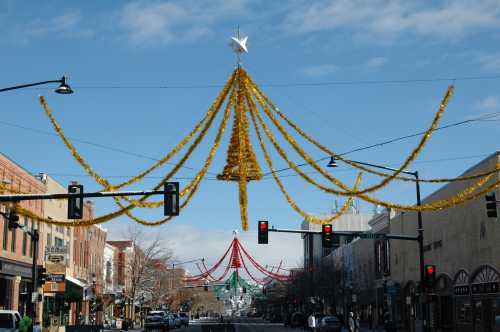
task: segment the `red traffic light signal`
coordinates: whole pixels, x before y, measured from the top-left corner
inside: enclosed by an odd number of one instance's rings
[[[258,244],[268,244],[268,234],[269,230],[268,225],[268,221],[259,221],[258,224]]]
[[[436,278],[436,266],[434,265],[425,265],[424,268],[425,276],[424,283],[426,287],[433,288],[435,284]]]
[[[332,226],[331,224],[325,224],[323,225],[322,226],[322,244],[323,248],[331,248],[332,246],[333,239]]]

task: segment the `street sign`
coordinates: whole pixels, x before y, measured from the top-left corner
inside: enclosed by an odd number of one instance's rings
[[[46,264],[46,269],[48,274],[65,274],[66,270],[66,265],[62,264],[57,264],[51,263],[53,264]]]
[[[386,234],[372,233],[360,233],[359,236],[360,238],[365,239],[384,239],[386,238]]]
[[[63,274],[49,274],[46,280],[50,282],[56,282],[54,283],[64,282],[65,280],[65,275]]]
[[[43,289],[44,293],[64,293],[65,291],[65,282],[55,283],[57,282],[48,282],[43,285]]]

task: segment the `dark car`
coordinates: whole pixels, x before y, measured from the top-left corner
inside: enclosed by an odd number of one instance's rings
[[[326,316],[321,319],[319,323],[318,330],[320,332],[340,332],[342,329],[342,323],[338,317],[336,316]]]
[[[181,322],[183,326],[188,327],[189,325],[189,318],[187,314],[183,312],[181,312],[178,314],[180,319],[181,319]]]
[[[168,322],[165,322],[164,318],[160,315],[148,315],[146,318],[144,326],[144,331],[147,332],[161,332],[169,330],[169,326]]]

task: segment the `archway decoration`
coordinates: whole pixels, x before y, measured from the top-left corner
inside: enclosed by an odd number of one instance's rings
[[[493,169],[480,173],[456,178],[420,179],[422,183],[435,183],[459,181],[466,181],[465,188],[451,197],[418,206],[401,204],[376,198],[371,195],[394,181],[416,181],[400,174],[415,160],[429,140],[439,123],[454,92],[454,86],[450,85],[440,103],[436,113],[425,133],[397,170],[391,173],[384,173],[348,160],[332,149],[328,148],[302,129],[272,102],[242,66],[239,62],[213,103],[191,131],[158,161],[122,183],[112,183],[97,172],[77,150],[65,133],[44,97],[40,97],[40,102],[54,129],[77,162],[105,191],[118,190],[139,182],[152,172],[163,167],[175,156],[180,156],[180,160],[168,170],[153,189],[160,190],[165,182],[171,180],[190,158],[211,128],[216,127],[216,135],[204,161],[194,177],[181,191],[181,211],[186,207],[197,192],[213,161],[220,145],[228,123],[232,117],[232,129],[226,157],[226,164],[217,177],[221,181],[235,182],[238,186],[241,226],[243,230],[248,230],[248,202],[247,187],[252,183],[265,178],[253,148],[256,142],[260,147],[270,174],[290,207],[308,222],[319,224],[332,223],[348,210],[353,197],[357,197],[367,202],[390,208],[407,211],[434,211],[449,208],[480,197],[500,185],[500,181],[492,176],[500,170],[500,163]],[[317,217],[306,212],[298,204],[287,190],[275,169],[271,150],[309,185],[326,194],[346,197],[345,203],[336,215],[325,217]],[[135,215],[133,210],[144,208],[158,208],[163,205],[163,201],[152,201],[150,196],[146,195],[135,200],[127,197],[115,198],[118,210],[93,219],[70,222],[45,218],[20,207],[18,213],[46,223],[67,226],[78,226],[102,223],[124,215],[138,223],[148,226],[156,226],[169,222],[172,217],[155,220],[146,220]],[[328,172],[311,157],[312,153],[298,143],[297,138],[307,141],[314,149],[333,157],[349,166],[356,168],[360,172],[354,184],[347,184]],[[303,163],[313,168],[321,177],[321,181],[314,179],[286,154],[291,149],[301,157]],[[361,173],[369,173],[380,177],[378,183],[365,187],[361,187]],[[247,52],[247,46],[238,44],[237,50],[238,58],[243,51]],[[277,135],[286,142],[286,149],[279,141]],[[252,126],[255,132],[253,136],[249,133]],[[252,137],[256,137],[257,141],[252,144]]]
[[[281,282],[289,280],[289,275],[280,272],[281,268],[281,263],[276,272],[271,271],[259,263],[248,251],[242,244],[235,235],[226,251],[214,265],[208,268],[203,259],[201,263],[196,265],[200,273],[195,275],[185,277],[184,280],[187,283],[199,283],[220,285],[223,280],[227,284],[228,280],[234,280],[229,284],[233,289],[238,284],[243,287],[245,282],[239,280],[243,271],[256,285],[264,286],[275,280]],[[251,272],[251,268],[256,271]]]

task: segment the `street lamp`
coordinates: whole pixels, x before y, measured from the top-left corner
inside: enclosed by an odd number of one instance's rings
[[[67,77],[62,75],[61,79],[57,80],[51,80],[32,83],[19,85],[11,87],[5,88],[0,89],[0,92],[3,92],[18,89],[47,84],[55,83],[59,83],[60,84],[58,88],[54,90],[56,93],[61,94],[71,94],[74,92],[73,91],[67,82]]]
[[[424,250],[423,246],[424,240],[424,233],[422,219],[422,214],[420,210],[417,212],[418,230],[417,228],[418,236],[419,257],[420,279],[421,301],[423,309],[422,313],[424,324],[424,331],[428,331],[427,322],[427,313],[425,305],[423,300],[425,297],[424,276]],[[419,177],[418,171],[406,171],[402,170],[401,173],[413,176],[415,178],[417,206],[421,206],[421,199]],[[358,161],[348,160],[349,161],[356,164],[372,167],[390,171],[397,171],[397,169],[385,166],[363,162]],[[331,156],[327,167],[337,167],[335,157]]]

